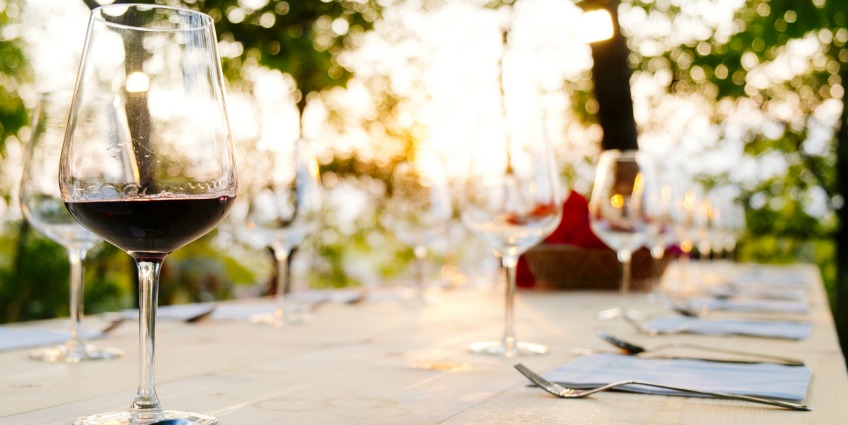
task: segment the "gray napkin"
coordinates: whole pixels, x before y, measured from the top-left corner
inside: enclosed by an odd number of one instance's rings
[[[654,359],[614,354],[595,354],[580,357],[541,375],[547,379],[570,387],[587,388],[623,380],[636,380],[708,391],[730,393],[781,399],[791,401],[801,401],[805,399],[811,375],[810,369],[803,366],[788,366],[766,363],[725,363],[686,359]],[[650,394],[697,396],[692,394],[657,388],[634,386],[623,386],[622,390]]]
[[[42,347],[62,344],[70,338],[70,331],[66,329],[64,330],[36,327],[20,327],[0,326],[0,351]],[[104,336],[102,333],[83,329],[83,337],[87,339],[93,339]]]
[[[685,302],[687,308],[694,310],[716,310],[742,312],[764,312],[787,313],[807,313],[809,310],[809,304],[805,301],[746,298],[720,299],[708,298],[691,298]]]
[[[659,332],[682,331],[688,333],[710,335],[740,335],[775,338],[779,338],[799,340],[807,338],[810,334],[812,329],[812,324],[807,322],[728,319],[699,318],[674,315],[657,317],[642,324],[645,328]]]

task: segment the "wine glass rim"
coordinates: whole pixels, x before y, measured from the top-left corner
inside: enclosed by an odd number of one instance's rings
[[[202,12],[181,7],[151,4],[125,3],[116,3],[112,4],[99,6],[92,10],[92,19],[102,23],[110,27],[136,30],[139,31],[164,32],[182,32],[204,30],[214,25],[214,20],[208,15]],[[115,23],[110,21],[103,16],[109,15],[108,10],[118,10],[120,9],[126,10],[131,9],[147,10],[151,9],[166,10],[172,13],[181,13],[199,16],[203,24],[186,28],[147,28],[139,26]]]

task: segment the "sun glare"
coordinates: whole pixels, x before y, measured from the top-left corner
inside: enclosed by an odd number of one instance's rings
[[[584,13],[580,23],[580,29],[578,33],[582,41],[589,43],[602,41],[610,39],[613,35],[614,29],[611,14],[605,9],[595,9]]]

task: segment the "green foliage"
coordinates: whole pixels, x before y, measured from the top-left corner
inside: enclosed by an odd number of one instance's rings
[[[769,178],[735,183],[725,175],[700,177],[707,186],[738,185],[747,210],[747,230],[739,256],[741,260],[782,263],[796,261],[815,262],[821,266],[827,285],[832,286],[835,278],[835,252],[834,237],[837,227],[832,200],[838,193],[836,169],[836,130],[817,120],[816,111],[826,102],[834,99],[834,87],[847,84],[839,78],[839,70],[848,66],[848,52],[845,45],[845,34],[848,12],[843,1],[756,0],[747,2],[735,13],[733,30],[728,34],[715,30],[711,37],[696,39],[679,45],[667,46],[654,56],[642,56],[637,47],[645,40],[632,33],[632,66],[637,73],[651,74],[671,71],[667,96],[699,96],[712,104],[714,125],[721,130],[720,140],[734,139],[725,123],[742,103],[762,113],[772,130],[750,127],[741,136],[746,157],[754,161],[772,155],[779,156],[785,163],[785,169]],[[806,70],[788,79],[772,76],[764,83],[762,69],[756,77],[757,68],[776,62],[788,52],[791,44],[802,39],[820,45],[821,53],[811,56]],[[671,18],[687,13],[686,4],[633,0],[626,3],[628,7],[641,9],[644,14],[665,14]],[[822,137],[822,131],[829,135],[825,149],[807,149],[808,140]],[[815,194],[825,201],[826,211],[810,211]],[[779,112],[789,104],[792,114]],[[652,40],[662,45],[665,40]]]
[[[4,153],[5,142],[8,137],[16,135],[19,130],[26,125],[28,121],[27,112],[23,103],[17,93],[18,87],[29,80],[29,67],[23,53],[21,40],[15,34],[18,30],[5,32],[0,37],[0,67],[0,155]],[[15,0],[2,0],[0,4],[0,28],[15,29],[14,19],[20,12],[20,2]]]
[[[215,243],[215,231],[176,251],[167,257],[161,269],[159,298],[162,305],[196,302],[205,302],[233,298],[235,285],[244,284],[253,284],[257,279],[257,274],[227,255],[228,251]]]
[[[187,3],[207,13],[215,19],[218,36],[241,53],[236,55],[224,53],[225,72],[230,80],[239,80],[244,63],[252,62],[281,71],[293,77],[299,90],[298,105],[302,113],[307,100],[305,95],[343,85],[351,78],[351,71],[345,67],[341,56],[344,51],[355,46],[362,35],[373,27],[374,22],[380,17],[380,7],[375,0],[362,1],[342,0],[318,1],[288,1],[278,0],[253,3],[252,8],[237,0],[198,0]]]
[[[0,244],[17,248],[0,251],[0,323],[44,319],[69,315],[69,272],[68,253],[63,247],[40,235],[24,222],[15,222],[8,225],[5,232],[0,233]],[[85,311],[89,313],[128,308],[131,300],[126,294],[131,293],[129,263],[121,260],[128,257],[122,252],[104,247],[91,252],[86,262],[85,303],[91,306]]]

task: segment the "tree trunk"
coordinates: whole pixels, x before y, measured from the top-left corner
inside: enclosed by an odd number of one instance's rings
[[[630,87],[630,80],[632,72],[628,64],[628,57],[629,51],[619,25],[617,11],[619,0],[612,0],[605,5],[612,19],[613,27],[613,36],[608,40],[591,43],[591,49],[594,62],[592,69],[592,74],[594,82],[594,93],[599,106],[598,113],[599,122],[603,130],[602,150],[612,149],[629,150],[638,149],[636,125],[633,110],[633,104]]]
[[[836,150],[837,154],[836,165],[838,191],[842,198],[842,204],[837,209],[837,213],[839,225],[836,236],[836,244],[837,278],[835,291],[834,318],[837,330],[839,335],[843,353],[848,353],[848,91],[843,91],[843,108],[840,122],[841,124],[836,136]],[[843,66],[840,74],[843,82],[848,81],[848,67]]]

